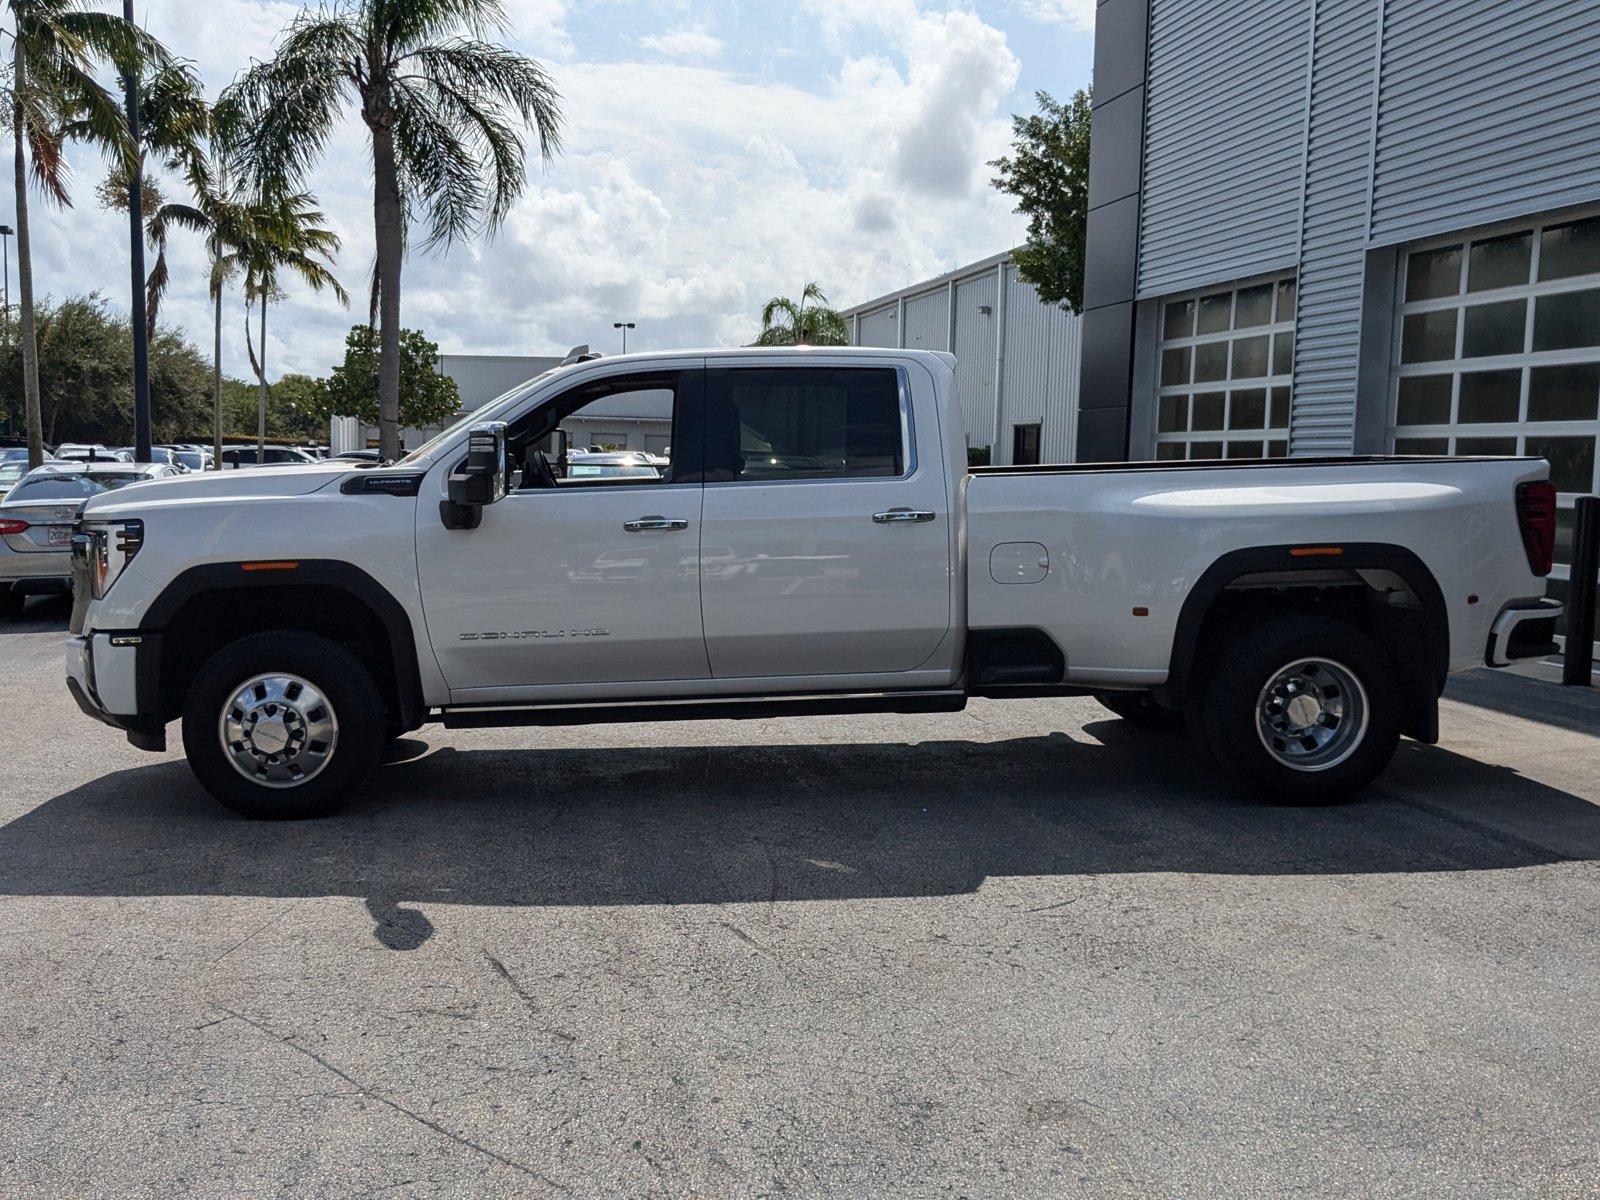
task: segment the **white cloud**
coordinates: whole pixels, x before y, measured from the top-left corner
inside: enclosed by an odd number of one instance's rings
[[[1096,5],[1095,0],[1018,0],[1018,9],[1026,16],[1041,23],[1064,24],[1076,30],[1092,33],[1094,29]]]
[[[669,33],[645,36],[638,39],[638,43],[643,49],[669,58],[708,62],[720,59],[726,46],[721,39],[701,30],[679,30]]]
[[[660,31],[640,30],[636,8],[610,41],[608,62],[582,36],[565,0],[515,0],[509,6],[518,47],[549,61],[567,111],[566,153],[546,171],[531,163],[528,187],[497,239],[455,245],[446,255],[410,254],[401,297],[406,325],[423,328],[449,352],[550,353],[584,341],[610,347],[613,319],[639,322],[629,348],[742,343],[753,338],[761,302],[819,279],[834,301],[846,306],[1014,243],[1021,229],[1008,201],[987,187],[983,163],[1005,151],[1018,64],[1001,32],[967,9],[909,0],[828,0],[824,24],[841,38],[820,76],[756,78],[689,49],[694,17],[672,0],[659,0]],[[363,317],[373,250],[369,153],[364,129],[353,119],[342,127],[309,183],[344,241],[337,272],[355,299],[351,309],[296,287],[272,317],[271,368],[323,374],[340,354],[347,327]],[[103,169],[95,156],[78,151],[78,210],[40,215],[36,240],[38,289],[58,296],[97,287],[120,302],[127,290],[125,219],[93,209],[91,186]],[[214,89],[254,57],[265,57],[297,4],[272,0],[163,0],[152,27],[180,54],[195,58]],[[198,238],[179,235],[172,244],[173,284],[163,311],[209,352],[212,314],[204,292],[204,252]],[[240,301],[230,296],[224,311],[225,366],[244,375]],[[736,24],[714,26],[735,49]]]

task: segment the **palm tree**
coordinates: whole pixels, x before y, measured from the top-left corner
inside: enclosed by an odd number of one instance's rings
[[[205,151],[213,119],[198,75],[189,64],[170,60],[144,62],[139,85],[140,141],[133,149],[132,161],[116,163],[98,190],[104,208],[127,212],[129,181],[137,175],[142,181],[142,204],[146,238],[158,256],[146,282],[146,338],[154,338],[159,305],[167,283],[166,230],[172,223],[182,223],[188,205],[169,205],[160,186],[146,171],[152,160],[163,170],[181,173],[190,183],[191,190],[202,190],[208,167]],[[69,136],[89,137],[88,132],[69,126]]]
[[[30,172],[46,199],[64,207],[70,205],[63,151],[69,125],[126,155],[129,150],[123,116],[114,97],[93,77],[101,61],[126,62],[163,55],[158,44],[115,14],[82,10],[75,0],[5,0],[3,11],[11,18],[12,52],[3,98],[10,111],[14,149],[14,181],[20,303],[19,335],[21,344],[30,466],[40,464],[43,454],[28,194]]]
[[[754,345],[763,346],[812,345],[848,345],[850,340],[849,322],[841,313],[828,305],[827,297],[816,282],[807,282],[798,303],[787,297],[773,297],[762,307],[762,329]]]
[[[266,201],[262,206],[260,235],[239,249],[245,274],[244,291],[246,302],[245,329],[247,350],[258,381],[258,462],[263,462],[268,394],[266,369],[267,310],[271,302],[284,296],[278,284],[279,270],[290,271],[316,291],[331,289],[342,303],[348,303],[348,295],[329,267],[341,243],[337,235],[324,225],[325,215],[311,206],[316,202],[307,192]],[[255,302],[260,306],[260,358],[250,344],[249,311]]]
[[[533,129],[546,162],[559,150],[561,117],[557,90],[539,63],[484,39],[506,27],[501,0],[351,0],[350,4],[304,12],[290,25],[273,60],[251,67],[228,92],[248,116],[237,151],[240,163],[257,182],[296,181],[322,152],[347,105],[354,103],[370,135],[373,169],[379,356],[380,456],[398,458],[401,268],[410,224],[426,225],[428,248],[497,229],[526,184],[524,130]]]

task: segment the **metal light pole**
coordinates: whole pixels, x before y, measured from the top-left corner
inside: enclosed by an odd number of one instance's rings
[[[3,276],[0,276],[0,306],[0,336],[9,342],[9,238],[14,235],[14,229],[8,225],[0,225],[0,264],[3,264]],[[14,434],[13,414],[8,403],[7,408],[7,434]]]
[[[15,232],[12,226],[0,224],[0,257],[3,257],[3,278],[0,278],[0,294],[3,294],[3,309],[0,309],[0,330],[9,331],[9,240]]]
[[[621,331],[622,339],[622,353],[627,354],[627,332],[636,328],[636,323],[632,322],[614,322],[613,327]]]
[[[129,202],[134,393],[134,426],[135,460],[141,462],[151,462],[151,420],[146,327],[145,278],[142,203],[142,173],[143,157],[140,151],[141,137],[138,104],[138,63],[129,62],[124,80],[126,116],[130,138],[134,148],[136,169],[129,181]],[[131,28],[134,23],[133,0],[123,0],[123,17]]]

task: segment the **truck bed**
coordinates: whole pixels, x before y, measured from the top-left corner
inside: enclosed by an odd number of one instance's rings
[[[1481,663],[1495,605],[1478,604],[1476,594],[1540,597],[1544,584],[1527,566],[1513,501],[1518,483],[1543,477],[1546,468],[1539,458],[1369,457],[1126,463],[974,468],[966,478],[968,623],[971,630],[1042,630],[1066,656],[1066,681],[1092,686],[1145,687],[1165,683],[1184,602],[1219,564],[1233,563],[1270,585],[1274,555],[1303,569],[1313,563],[1363,576],[1380,573],[1400,558],[1418,560],[1436,586],[1447,612],[1450,665],[1456,670]]]

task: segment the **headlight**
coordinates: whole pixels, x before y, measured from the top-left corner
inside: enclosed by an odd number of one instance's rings
[[[95,600],[103,599],[144,544],[144,526],[142,520],[133,519],[105,522],[79,521],[77,531],[72,540],[72,556],[75,588],[83,590]]]

